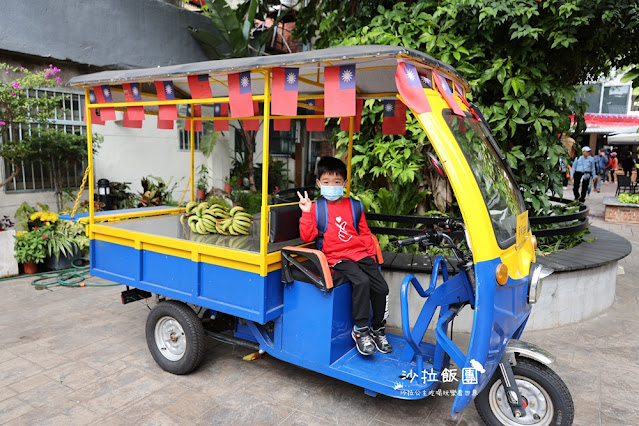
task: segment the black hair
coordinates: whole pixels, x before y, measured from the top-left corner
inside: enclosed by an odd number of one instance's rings
[[[342,161],[337,158],[333,157],[322,157],[319,161],[317,165],[317,178],[319,179],[325,174],[335,174],[341,176],[345,181],[347,178],[347,170],[346,166]]]

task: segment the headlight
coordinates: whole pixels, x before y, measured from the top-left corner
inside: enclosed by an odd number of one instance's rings
[[[548,268],[536,263],[532,263],[530,268],[529,277],[528,299],[528,303],[532,304],[536,303],[539,299],[541,293],[542,283],[542,279],[548,276],[554,272],[554,269]]]

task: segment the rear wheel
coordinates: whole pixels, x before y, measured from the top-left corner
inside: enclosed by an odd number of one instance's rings
[[[184,303],[172,300],[159,303],[154,307],[147,317],[146,328],[146,338],[149,349],[156,363],[164,370],[177,375],[187,374],[199,366],[204,352],[204,331],[200,320],[193,310]]]
[[[514,426],[525,425],[543,426],[550,425],[571,425],[574,417],[574,406],[572,398],[566,385],[556,373],[545,365],[533,360],[525,358],[517,358],[517,365],[512,367],[513,373],[526,409],[526,416],[516,418],[513,414],[507,400],[498,369],[484,389],[475,399],[476,408],[485,424],[493,426],[506,425]]]

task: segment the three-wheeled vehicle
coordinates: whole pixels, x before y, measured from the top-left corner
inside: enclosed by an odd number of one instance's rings
[[[555,358],[537,346],[519,340],[541,288],[541,279],[550,272],[535,263],[536,240],[530,231],[526,206],[508,165],[479,109],[466,100],[468,85],[452,67],[418,51],[394,46],[354,46],[262,57],[220,60],[146,69],[101,72],[73,78],[69,84],[85,88],[88,136],[99,109],[114,108],[128,112],[142,107],[148,120],[166,105],[211,106],[231,102],[231,118],[216,114],[189,115],[191,130],[191,195],[193,191],[193,148],[197,120],[262,119],[262,210],[255,216],[251,235],[227,237],[195,235],[179,221],[183,208],[154,208],[96,214],[92,202],[87,220],[92,274],[127,285],[122,301],[135,300],[153,293],[158,303],[150,312],[146,326],[147,343],[155,360],[167,372],[186,375],[201,363],[204,336],[254,348],[282,360],[360,386],[372,397],[379,393],[401,399],[419,399],[432,395],[451,370],[451,360],[460,370],[452,411],[453,418],[474,399],[481,418],[489,424],[572,424],[574,409],[568,388],[548,366]],[[356,93],[342,100],[401,100],[416,117],[436,153],[430,160],[449,179],[464,221],[448,221],[397,244],[440,245],[454,250],[460,272],[450,278],[444,261],[434,262],[431,282],[426,289],[410,274],[401,284],[402,334],[388,334],[393,353],[362,356],[356,351],[351,335],[351,285],[331,271],[322,252],[299,239],[298,220],[300,215],[297,203],[269,204],[268,186],[270,121],[274,119],[322,119],[326,115],[318,100],[335,103],[343,81]],[[271,107],[283,68],[288,83],[296,82],[298,114],[273,117]],[[468,347],[462,349],[448,336],[453,318],[468,304],[475,313]],[[261,112],[242,117],[232,113],[238,94],[248,92],[251,100],[259,102]],[[425,301],[418,318],[408,316],[408,296],[411,285]],[[360,116],[353,114],[349,119],[348,184],[350,189],[353,134]],[[89,136],[89,175],[90,200],[94,199],[92,140]],[[456,230],[465,236],[463,244],[455,244],[449,233]],[[154,92],[170,81],[172,94]],[[111,98],[90,97],[106,87]]]

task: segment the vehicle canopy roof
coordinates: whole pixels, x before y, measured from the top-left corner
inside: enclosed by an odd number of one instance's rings
[[[264,71],[269,68],[280,67],[292,67],[299,68],[299,93],[306,95],[323,95],[324,68],[328,66],[355,64],[357,76],[356,84],[358,96],[375,95],[379,98],[393,98],[397,91],[395,80],[395,73],[398,59],[412,63],[419,69],[428,71],[434,69],[444,74],[456,84],[461,84],[462,92],[467,92],[469,86],[453,67],[419,51],[398,46],[365,45],[338,47],[288,54],[216,60],[152,68],[105,71],[73,77],[68,84],[72,86],[87,87],[103,85],[116,85],[135,82],[144,84],[143,92],[154,93],[153,82],[157,80],[172,80],[176,88],[175,98],[187,99],[191,97],[186,78],[191,75],[208,74],[212,84],[213,97],[227,96],[226,75],[251,70],[252,88],[253,95],[264,95]]]

